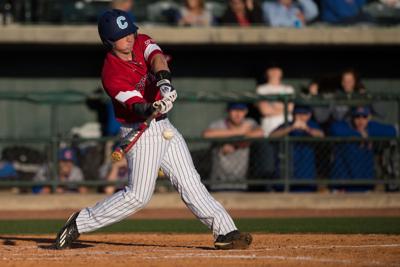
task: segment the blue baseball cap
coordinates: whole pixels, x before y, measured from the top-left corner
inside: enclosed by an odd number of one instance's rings
[[[229,103],[227,107],[228,110],[237,109],[242,110],[246,110],[248,109],[247,104],[243,103],[233,102],[235,103]]]
[[[356,107],[352,108],[352,112],[351,113],[353,117],[358,116],[369,116],[371,113],[371,111],[369,107],[363,106],[358,106],[360,107]]]
[[[308,114],[312,112],[311,108],[309,106],[303,105],[295,105],[293,112],[293,114]]]
[[[77,160],[76,155],[74,150],[70,148],[64,148],[59,151],[58,156],[59,161],[71,161],[75,163],[76,163]]]

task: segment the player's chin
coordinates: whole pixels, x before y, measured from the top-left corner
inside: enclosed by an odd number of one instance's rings
[[[119,52],[125,54],[130,54],[132,51],[133,47],[131,46],[126,46],[125,48],[121,49],[119,49]]]

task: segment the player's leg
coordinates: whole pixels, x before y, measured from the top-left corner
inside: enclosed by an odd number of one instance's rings
[[[82,210],[77,218],[77,225],[80,233],[89,232],[121,220],[141,209],[147,204],[153,194],[160,164],[163,155],[166,149],[166,145],[157,128],[157,124],[153,124],[143,135],[127,156],[129,175],[129,184],[122,190],[96,204],[94,207],[90,207]]]
[[[77,216],[73,216],[73,221],[69,220],[60,231],[56,239],[56,247],[60,249],[68,247],[81,233],[90,232],[121,220],[144,207],[150,199],[153,193],[161,160],[166,150],[166,143],[162,137],[160,128],[152,125],[142,136],[126,157],[128,162],[129,176],[129,183],[124,189],[90,207],[81,210]],[[61,246],[61,241],[66,239],[69,241]],[[70,231],[73,234],[76,230],[78,235],[69,235]],[[61,236],[64,232],[69,236],[66,237]]]
[[[251,236],[244,236],[239,233],[232,219],[220,203],[213,198],[201,182],[200,177],[195,168],[190,154],[186,144],[181,134],[174,129],[175,133],[174,138],[169,141],[170,145],[161,164],[163,171],[169,176],[172,183],[180,194],[182,199],[195,216],[213,231],[214,237],[223,241],[228,233],[232,233],[227,238],[233,240],[239,238],[251,238]],[[244,243],[248,246],[251,241],[245,240]],[[240,236],[236,235],[238,232]],[[229,244],[232,245],[231,240]]]

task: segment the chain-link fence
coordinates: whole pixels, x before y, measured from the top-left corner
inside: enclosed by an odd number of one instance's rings
[[[334,137],[326,133],[326,138],[285,136],[280,138],[269,138],[247,139],[243,138],[223,139],[186,138],[196,167],[206,185],[212,190],[226,190],[296,192],[311,192],[328,190],[339,191],[399,191],[400,175],[399,139],[395,137]],[[1,93],[0,98],[4,101],[12,101],[27,102],[39,105],[48,105],[51,115],[50,122],[51,136],[47,138],[14,138],[9,136],[0,138],[1,155],[0,174],[0,187],[18,187],[27,192],[48,186],[50,191],[56,191],[60,187],[77,191],[81,185],[96,191],[107,191],[107,186],[116,185],[115,190],[127,182],[127,166],[123,164],[117,166],[111,163],[109,155],[117,138],[78,138],[60,135],[55,122],[60,119],[58,105],[80,105],[85,102],[86,95],[75,92],[62,96],[53,94],[21,94]],[[268,99],[284,102],[287,108],[289,102],[297,101],[313,106],[324,106],[337,104],[358,105],[370,104],[375,101],[399,101],[400,97],[394,94],[368,96],[360,99],[300,99],[293,96],[275,96],[261,97],[247,93],[236,93],[201,95],[180,93],[180,101],[224,102],[239,100],[251,103],[261,99]],[[73,149],[75,165],[81,169],[82,178],[73,180],[63,180],[61,173],[64,167],[59,164],[60,152],[63,147]],[[40,179],[38,173],[47,178]],[[286,123],[288,115],[286,111]]]
[[[291,137],[284,138],[253,139],[245,140],[212,140],[208,146],[202,149],[192,151],[195,164],[207,185],[213,190],[239,190],[280,192],[284,191],[299,192],[313,192],[330,190],[348,192],[379,190],[380,191],[399,191],[399,173],[400,169],[399,146],[399,139],[393,138],[341,138],[329,137],[321,138],[305,137],[301,138]],[[235,150],[224,150],[225,146],[232,146]]]

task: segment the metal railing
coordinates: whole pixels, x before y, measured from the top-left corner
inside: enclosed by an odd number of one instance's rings
[[[186,138],[190,147],[203,147],[191,151],[196,166],[202,176],[204,183],[212,189],[218,190],[223,189],[224,184],[239,185],[233,189],[247,190],[254,186],[262,190],[283,191],[287,192],[295,189],[315,191],[317,186],[324,186],[328,188],[334,188],[362,186],[371,188],[375,185],[382,185],[397,189],[400,184],[400,173],[399,138],[358,138],[352,137],[340,138],[334,137],[316,138],[287,136],[282,138],[273,138],[245,139],[241,138],[221,139]],[[76,144],[91,142],[102,144],[108,141],[115,141],[115,138],[98,138],[94,139],[74,138],[67,138],[60,136],[57,127],[57,122],[59,118],[58,109],[61,105],[79,105],[84,103],[89,95],[75,91],[66,91],[55,93],[28,93],[0,92],[0,100],[24,102],[48,106],[51,112],[50,126],[51,132],[49,138],[25,138],[1,137],[0,142],[1,146],[15,144],[19,145],[40,144],[46,147],[46,159],[51,171],[51,178],[47,181],[19,180],[21,179],[0,180],[0,187],[27,187],[48,185],[52,187],[53,191],[59,186],[67,185],[72,183],[57,180],[58,172],[57,155],[61,143]],[[184,91],[180,95],[180,101],[195,102],[221,102],[238,101],[252,103],[261,100],[282,101],[285,105],[285,122],[288,123],[288,104],[294,102],[312,106],[343,105],[368,105],[378,100],[383,101],[395,101],[400,108],[400,94],[378,94],[360,95],[350,98],[320,97],[306,98],[290,95],[259,96],[253,93],[224,92],[212,94]],[[227,182],[212,174],[214,166],[213,153],[224,143],[247,142],[248,153],[249,157],[238,162],[232,161],[232,170],[244,160],[248,161],[243,177],[238,177]],[[354,175],[347,177],[334,176],[332,171],[335,167],[335,158],[346,152],[336,151],[342,146],[353,146],[356,151],[358,146],[368,143],[367,157],[373,165],[367,178],[362,175]],[[313,164],[309,164],[308,169],[312,176],[303,177],[295,165],[297,161],[296,153],[298,145],[307,147],[312,153]],[[110,181],[91,178],[81,182],[76,182],[72,184],[96,187],[112,184],[121,185],[127,181]],[[253,152],[263,146],[267,147],[263,151]],[[353,166],[357,165],[357,159],[354,159]],[[360,162],[362,169],[365,162]],[[400,114],[397,119],[400,123]]]

